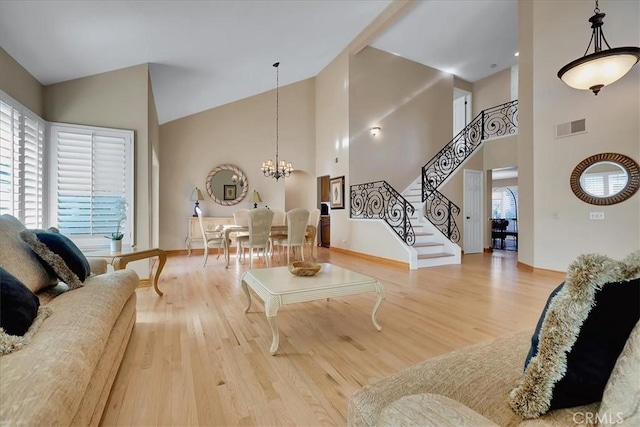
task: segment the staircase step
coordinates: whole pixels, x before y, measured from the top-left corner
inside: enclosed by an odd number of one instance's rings
[[[440,258],[451,257],[455,256],[454,254],[441,252],[443,253],[427,254],[420,254],[418,255],[418,259],[429,259]]]
[[[443,243],[433,242],[425,242],[423,243],[416,243],[412,246],[415,248],[424,247],[445,246],[444,245]]]

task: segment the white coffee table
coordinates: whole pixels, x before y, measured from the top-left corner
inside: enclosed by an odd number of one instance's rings
[[[248,288],[252,289],[265,303],[265,314],[271,327],[273,337],[270,351],[272,355],[277,351],[279,344],[279,334],[276,321],[277,312],[280,307],[289,304],[369,292],[377,292],[377,300],[374,306],[371,318],[374,325],[378,332],[382,329],[376,319],[377,312],[385,297],[385,288],[374,278],[333,265],[324,263],[320,272],[310,277],[301,277],[291,274],[286,267],[251,269],[244,273],[242,277],[242,287],[248,299],[248,304],[245,310],[246,314],[251,306],[251,298]]]

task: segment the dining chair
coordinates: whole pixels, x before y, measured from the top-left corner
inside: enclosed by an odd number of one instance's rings
[[[249,237],[248,233],[242,232],[238,232],[235,237],[236,241],[236,258],[240,258],[243,263],[244,261],[244,244],[248,242]],[[248,214],[250,210],[248,209],[239,209],[235,211],[234,210],[233,214],[235,225],[248,227],[249,223]]]
[[[249,211],[248,215],[249,225],[248,245],[249,251],[250,268],[252,268],[252,255],[254,249],[263,249],[263,257],[268,267],[270,267],[270,259],[267,254],[270,244],[270,232],[274,214],[273,211],[268,208],[256,208]]]
[[[302,259],[304,261],[304,250],[305,236],[310,214],[308,210],[301,208],[297,208],[289,211],[286,216],[287,220],[287,236],[277,237],[274,240],[274,244],[280,247],[287,247],[287,265],[290,260],[290,253],[292,248],[299,247]],[[280,258],[280,251],[278,254],[278,262]]]
[[[309,245],[311,257],[315,260],[314,251],[315,244],[320,217],[321,212],[320,209],[315,209],[310,212],[309,219],[309,224],[313,228],[306,234],[305,239]]]
[[[223,233],[219,230],[213,231],[209,231],[205,230],[203,221],[202,216],[202,212],[200,208],[196,206],[195,210],[197,214],[202,235],[203,241],[204,257],[203,255],[202,267],[205,267],[208,257],[209,248],[214,248],[214,247],[218,249],[217,259],[219,259],[221,251],[224,245],[223,238]]]

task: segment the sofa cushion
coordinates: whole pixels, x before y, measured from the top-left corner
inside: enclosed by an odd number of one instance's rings
[[[640,426],[640,385],[640,322],[638,322],[631,333],[617,361],[613,371],[606,386],[598,413],[599,426],[611,426],[615,425],[632,426]]]
[[[408,426],[426,427],[457,426],[455,427],[498,426],[496,424],[481,415],[458,402],[447,397],[435,394],[417,394],[403,397],[384,408],[378,417],[377,426],[410,427]]]
[[[5,214],[0,216],[0,266],[17,278],[22,283],[34,293],[58,282],[50,276],[28,244],[23,241],[20,236],[20,231],[25,229],[24,225],[17,219],[10,215]]]
[[[72,289],[80,287],[90,273],[90,269],[89,262],[76,245],[67,237],[59,233],[55,229],[45,230],[31,230],[25,229],[20,232],[21,238],[27,243],[46,265],[52,268],[56,275]]]
[[[595,402],[601,399],[606,383],[618,357],[633,327],[640,317],[640,250],[620,262],[602,255],[588,254],[578,257],[569,267],[565,284],[551,300],[540,331],[538,348],[518,384],[511,392],[509,402],[514,411],[525,418],[535,418],[551,409],[564,408]]]
[[[7,334],[21,336],[25,334],[33,322],[37,314],[40,302],[36,296],[16,278],[4,269],[0,267],[0,326]]]

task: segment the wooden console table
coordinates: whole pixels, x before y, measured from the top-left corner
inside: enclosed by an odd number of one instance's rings
[[[188,234],[185,240],[185,244],[188,250],[188,255],[191,255],[192,243],[194,241],[203,241],[199,223],[198,217],[189,217],[188,226]],[[220,225],[233,225],[235,222],[233,217],[203,217],[203,225],[206,231],[214,231]]]

